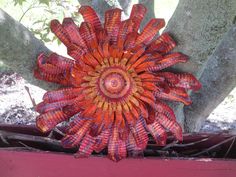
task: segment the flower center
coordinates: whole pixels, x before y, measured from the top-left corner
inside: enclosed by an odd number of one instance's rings
[[[123,69],[120,67],[112,66],[104,69],[104,70],[101,74],[98,83],[100,92],[105,96],[109,98],[113,98],[116,99],[121,98],[128,94],[131,89],[131,80],[129,74]]]

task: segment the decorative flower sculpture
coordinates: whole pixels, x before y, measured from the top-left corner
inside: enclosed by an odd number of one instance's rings
[[[90,6],[82,6],[79,10],[85,21],[78,27],[71,18],[65,18],[61,24],[56,20],[52,20],[51,25],[51,30],[65,45],[68,49],[68,53],[74,60],[60,56],[54,53],[47,56],[40,54],[37,61],[37,68],[34,73],[36,78],[61,84],[68,87],[53,91],[49,91],[45,94],[41,103],[37,105],[36,109],[40,114],[37,118],[37,127],[43,132],[47,132],[53,129],[56,125],[73,117],[64,137],[61,141],[64,147],[70,147],[79,146],[77,156],[89,156],[93,151],[99,152],[108,146],[108,155],[110,159],[117,161],[125,157],[129,154],[133,155],[145,149],[148,141],[148,132],[152,135],[158,145],[163,146],[166,144],[167,131],[171,132],[177,140],[182,141],[182,131],[181,126],[177,123],[173,110],[161,100],[166,100],[179,101],[188,106],[191,102],[186,90],[187,89],[197,90],[202,86],[193,75],[186,73],[180,73],[176,74],[166,71],[160,71],[177,63],[187,62],[187,56],[180,53],[168,53],[174,48],[176,44],[166,32],[157,38],[153,38],[165,24],[164,19],[152,19],[147,23],[142,32],[138,31],[141,22],[147,10],[144,6],[140,4],[134,5],[129,19],[121,21],[121,14],[122,10],[116,8],[106,11],[105,16],[105,22],[103,26],[95,12]]]

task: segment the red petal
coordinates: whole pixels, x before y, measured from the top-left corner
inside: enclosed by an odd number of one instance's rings
[[[163,127],[167,129],[171,132],[173,133],[173,134],[177,140],[182,141],[183,139],[182,133],[182,129],[180,125],[175,121],[170,119],[168,119],[168,117],[163,114],[158,114],[157,119],[157,120]]]
[[[73,67],[75,62],[75,61],[69,58],[64,57],[55,53],[51,53],[48,57],[47,61],[52,64],[62,69],[69,69]]]
[[[54,110],[56,111],[52,111],[39,115],[36,119],[36,124],[39,129],[43,132],[47,132],[51,130],[58,124],[64,121],[68,118],[61,110]]]
[[[137,32],[140,26],[141,22],[143,19],[147,11],[146,7],[144,5],[140,4],[135,4],[134,6],[133,4],[132,10],[130,15],[130,19],[133,20],[135,20],[135,25],[133,26],[133,30]]]
[[[131,32],[133,33],[129,33],[126,38],[126,40],[124,46],[125,51],[126,50],[131,49],[135,46],[135,42],[138,35],[138,33],[136,32]]]
[[[104,27],[107,31],[108,35],[110,38],[112,43],[116,43],[119,30],[119,28],[121,21],[121,11],[123,10],[116,8],[115,9],[107,10],[105,13],[105,20]]]
[[[69,104],[73,103],[73,99],[71,100],[65,100],[57,102],[52,103],[42,102],[37,105],[35,109],[36,111],[40,113],[44,113],[46,112],[60,109]]]
[[[140,107],[142,117],[146,119],[144,120],[147,120],[149,115],[148,112],[148,111],[144,103],[140,102],[139,109]]]
[[[186,91],[184,90],[186,89],[174,87],[170,87],[170,91],[169,93],[163,92],[158,91],[154,92],[154,95],[159,98],[168,100],[177,101],[184,103],[186,105],[192,104],[191,103],[191,101]]]
[[[38,56],[37,61],[38,68],[41,72],[50,74],[55,75],[57,75],[65,72],[65,68],[60,68],[54,65],[49,63],[48,58],[49,57],[47,57],[42,53]]]
[[[79,148],[79,151],[74,155],[77,157],[88,157],[92,154],[94,146],[95,140],[95,138],[90,135],[89,134],[88,132],[83,139]]]
[[[102,30],[102,25],[99,19],[99,18],[96,13],[94,9],[89,6],[81,6],[79,10],[79,11],[82,15],[85,21],[91,24],[92,24],[96,31],[98,31]]]
[[[157,145],[161,146],[165,146],[166,145],[166,141],[167,137],[166,130],[156,121],[155,120],[152,124],[148,124],[147,127],[150,133],[151,133],[157,144]]]
[[[78,46],[84,47],[82,48],[87,51],[88,48],[87,47],[85,42],[80,35],[79,30],[77,26],[74,22],[72,18],[64,18],[63,22],[62,23],[63,28],[65,29],[70,38],[70,41]]]
[[[89,129],[90,127],[91,121],[86,121],[83,125],[75,134],[71,135],[66,135],[61,141],[61,142],[63,146],[63,147],[68,148],[74,147],[78,145],[82,139]]]
[[[65,88],[63,89],[62,89],[51,91],[46,92],[43,97],[44,102],[54,102],[64,100],[68,100],[76,97],[81,93],[82,89],[80,88]]]
[[[149,55],[146,54],[142,56],[133,63],[130,68],[135,68],[149,58]]]
[[[141,100],[148,104],[154,109],[155,109],[155,101],[154,103],[153,99],[148,98],[141,95],[140,97],[136,97],[136,98]]]
[[[51,31],[56,35],[65,46],[69,46],[71,42],[70,39],[69,35],[68,34],[64,28],[62,26],[58,20],[52,20],[50,24]]]
[[[72,135],[76,133],[77,131],[78,133],[78,131],[85,123],[85,122],[89,121],[87,119],[83,118],[81,118],[77,116],[71,123],[70,121],[69,127],[66,132],[68,134]]]
[[[84,50],[80,47],[74,44],[70,44],[67,48],[67,54],[77,61],[81,64],[81,57],[84,55],[85,51],[86,50]]]
[[[123,48],[124,42],[126,38],[127,34],[130,34],[128,33],[132,32],[133,24],[132,20],[128,19],[129,20],[122,21],[119,27],[118,37],[117,40],[117,44],[118,48],[122,50]]]
[[[60,84],[68,86],[69,85],[73,85],[70,82],[70,76],[68,72],[56,74],[52,74],[45,72],[41,71],[43,70],[36,69],[35,71],[34,69],[34,77],[40,80],[42,80],[46,81]]]
[[[110,135],[110,130],[108,129],[106,129],[102,131],[101,134],[96,137],[95,138],[94,150],[98,153],[99,152],[105,148],[107,146],[109,137]]]
[[[158,75],[165,78],[165,79],[170,85],[175,84],[177,84],[179,81],[179,79],[177,75],[173,73],[169,72],[158,72],[157,75]]]
[[[116,161],[122,160],[121,159],[126,157],[126,146],[125,142],[119,139],[119,134],[118,129],[117,127],[113,127],[112,132],[109,139],[108,148],[108,156],[111,160]]]
[[[143,153],[143,149],[137,146],[135,139],[132,134],[129,134],[129,136],[126,143],[127,144],[127,148],[128,156],[136,157]]]
[[[160,60],[156,61],[156,66],[150,67],[149,70],[152,71],[158,71],[171,66],[181,62],[186,62],[188,58],[186,55],[179,53],[171,53],[173,54],[166,55]]]
[[[154,51],[159,53],[163,55],[164,54],[165,54],[169,52],[176,46],[176,42],[174,41],[168,33],[164,33],[161,35],[154,41],[150,44],[147,50],[147,52],[152,52]]]
[[[179,82],[174,86],[179,87],[181,87],[187,89],[191,89],[195,91],[199,90],[201,87],[201,83],[191,74],[187,73],[183,73],[181,74],[176,74],[179,80]]]
[[[136,69],[135,69],[137,73],[139,73],[145,71],[149,71],[151,67],[152,68],[155,67],[155,63],[152,61],[146,61],[136,67]]]
[[[79,29],[80,34],[83,39],[86,43],[88,47],[89,48],[94,49],[92,48],[97,48],[98,44],[98,42],[96,36],[95,30],[94,28],[90,23],[86,22],[82,22]]]
[[[173,108],[171,108],[166,104],[162,102],[158,101],[156,101],[156,111],[159,113],[165,114],[169,119],[176,120],[176,118],[173,110],[171,109]]]
[[[134,127],[130,127],[131,132],[135,140],[137,147],[142,148],[140,149],[145,149],[147,145],[148,140],[148,136],[144,126],[145,122],[142,118],[140,118]]]
[[[82,117],[93,117],[96,111],[97,107],[97,105],[93,104],[92,105],[87,107],[81,114]]]

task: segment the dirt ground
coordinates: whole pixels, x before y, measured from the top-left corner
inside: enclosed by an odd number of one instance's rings
[[[0,72],[0,123],[15,124],[25,124],[27,125],[35,123],[35,119],[38,114],[34,110],[32,102],[26,88],[27,87],[29,88],[29,92],[36,103],[39,103],[45,91],[35,86],[31,85],[16,73],[9,71]],[[236,89],[234,89],[222,103],[216,108],[214,112],[209,115],[202,127],[200,131],[209,132],[214,132],[224,130],[236,130]]]

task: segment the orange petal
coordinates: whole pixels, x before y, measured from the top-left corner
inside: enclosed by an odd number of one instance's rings
[[[145,71],[149,71],[149,69],[155,67],[155,63],[152,61],[147,61],[145,62],[144,62],[136,67],[136,69],[135,69],[137,73],[139,73]]]
[[[128,63],[131,64],[132,64],[137,61],[139,57],[141,57],[144,52],[145,52],[145,48],[142,48],[139,50],[130,58]]]
[[[149,58],[149,55],[146,54],[144,55],[135,61],[131,66],[133,68],[135,68],[142,63],[147,59]]]
[[[165,22],[164,19],[151,19],[148,23],[144,28],[141,34],[137,37],[136,44],[137,45],[142,44],[140,43],[144,43],[146,45],[152,40],[159,30],[165,26]]]

